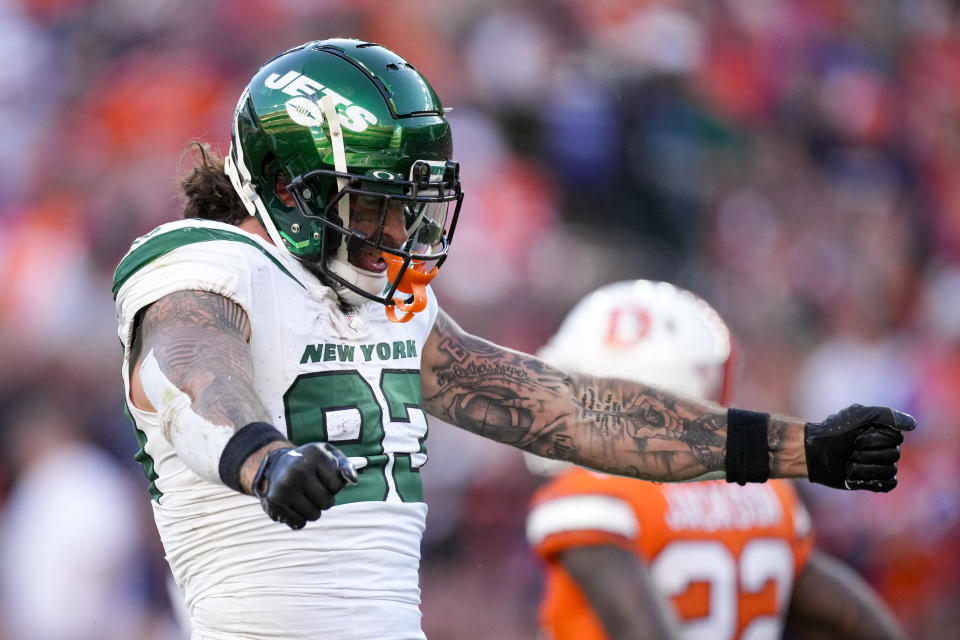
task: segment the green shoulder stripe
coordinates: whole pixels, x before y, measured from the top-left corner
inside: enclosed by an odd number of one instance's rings
[[[148,238],[126,255],[117,267],[113,280],[112,291],[115,300],[120,289],[129,278],[141,268],[177,248],[194,243],[219,240],[242,242],[257,248],[283,272],[302,287],[304,286],[284,265],[255,241],[241,234],[226,230],[201,227],[188,227],[169,231]]]

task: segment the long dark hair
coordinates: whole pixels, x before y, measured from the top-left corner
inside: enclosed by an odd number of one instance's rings
[[[198,156],[191,171],[180,180],[180,186],[187,199],[183,211],[183,218],[200,218],[238,225],[249,215],[224,171],[224,159],[214,152],[209,144],[194,140],[185,151],[184,158],[193,152]]]

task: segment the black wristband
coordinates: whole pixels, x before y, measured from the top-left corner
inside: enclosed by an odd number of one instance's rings
[[[767,433],[769,414],[765,413],[729,408],[727,414],[727,431],[725,465],[726,482],[736,482],[742,486],[748,482],[765,482],[769,477],[769,447],[767,439]]]
[[[245,493],[240,484],[240,476],[241,468],[246,460],[255,452],[271,442],[286,439],[273,425],[265,422],[254,422],[246,425],[232,435],[224,448],[219,461],[218,470],[221,481],[227,486],[241,493]]]

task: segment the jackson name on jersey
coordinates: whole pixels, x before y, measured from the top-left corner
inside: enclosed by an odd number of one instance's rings
[[[779,638],[795,578],[805,564],[813,543],[809,516],[789,482],[780,480],[742,486],[715,481],[674,484],[660,484],[595,473],[577,467],[554,479],[535,494],[527,525],[527,534],[536,554],[547,563],[546,595],[540,614],[541,625],[552,640],[599,640],[607,637],[599,620],[575,581],[565,572],[557,556],[565,550],[590,545],[615,545],[637,554],[650,567],[652,579],[659,593],[670,601],[682,625],[683,639],[723,640]]]

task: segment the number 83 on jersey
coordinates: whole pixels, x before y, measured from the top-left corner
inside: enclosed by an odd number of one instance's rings
[[[344,488],[336,497],[336,505],[362,501],[423,502],[423,492],[419,469],[427,460],[425,441],[428,429],[426,416],[421,406],[422,397],[420,371],[407,369],[383,369],[375,386],[357,370],[325,371],[299,375],[284,396],[288,436],[297,446],[316,441],[334,443],[349,459],[359,473],[359,483]]]

